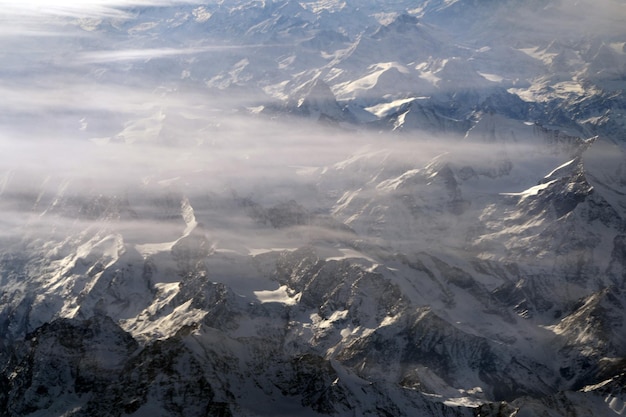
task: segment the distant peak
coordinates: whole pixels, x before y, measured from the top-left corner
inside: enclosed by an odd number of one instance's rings
[[[322,99],[335,100],[335,97],[332,91],[326,82],[325,82],[320,78],[316,78],[312,83],[308,91],[307,96],[309,98]]]
[[[398,26],[401,25],[416,25],[419,23],[419,19],[417,17],[404,13],[398,16],[390,25]]]
[[[420,20],[416,17],[405,13],[402,13],[395,18],[391,23],[382,26],[378,29],[374,35],[374,37],[380,36],[390,32],[405,33],[411,30],[415,30]]]

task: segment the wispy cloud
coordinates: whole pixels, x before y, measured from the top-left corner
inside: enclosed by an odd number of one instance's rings
[[[126,8],[140,6],[163,6],[181,4],[197,4],[201,2],[197,0],[84,0],[68,0],[52,2],[41,0],[24,0],[19,2],[8,0],[0,0],[1,13],[5,15],[38,16],[46,15],[72,17],[123,17],[127,16],[123,9]]]
[[[533,10],[524,15],[518,15],[510,16],[510,20],[524,27],[535,30],[537,35],[547,37],[548,42],[550,36],[565,40],[577,40],[582,35],[587,36],[591,35],[607,37],[622,36],[625,32],[624,21],[626,21],[626,7],[622,0],[562,0],[547,3],[545,10]]]
[[[94,51],[81,53],[77,57],[76,62],[80,64],[87,64],[108,63],[130,61],[136,61],[198,54],[210,52],[234,50],[255,49],[266,47],[271,47],[272,45],[211,45],[207,46],[182,48],[156,48],[134,49],[129,49],[102,51]]]

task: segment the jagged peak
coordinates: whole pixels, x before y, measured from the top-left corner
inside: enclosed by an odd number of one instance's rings
[[[321,100],[336,101],[336,97],[327,83],[322,80],[320,76],[317,76],[311,81],[303,86],[300,91],[304,94],[301,95],[302,98],[310,100]]]

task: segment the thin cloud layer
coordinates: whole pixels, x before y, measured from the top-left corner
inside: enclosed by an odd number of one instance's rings
[[[534,37],[548,42],[555,38],[565,41],[579,41],[582,36],[598,36],[607,38],[622,37],[626,33],[623,23],[626,19],[626,8],[622,0],[562,0],[545,2],[545,7],[538,9],[527,9],[522,13],[517,13],[503,17],[515,27],[519,26],[534,33]]]
[[[255,223],[241,207],[234,211],[233,201],[253,202],[266,210],[292,199],[312,211],[328,213],[344,192],[359,192],[361,198],[374,198],[381,190],[375,187],[385,179],[400,182],[404,173],[425,167],[429,160],[448,151],[463,154],[473,164],[491,163],[493,146],[461,142],[441,136],[434,140],[424,133],[412,133],[411,137],[325,128],[317,124],[285,116],[279,121],[250,114],[249,104],[258,97],[246,89],[238,95],[218,94],[206,88],[204,78],[187,84],[181,81],[182,64],[204,55],[208,64],[238,71],[244,68],[245,60],[236,53],[210,57],[210,53],[247,50],[259,53],[259,44],[239,47],[206,44],[175,47],[135,47],[104,30],[88,32],[65,17],[127,17],[126,8],[174,2],[64,2],[50,6],[34,1],[8,5],[2,12],[5,21],[16,15],[28,23],[22,30],[17,22],[0,30],[0,35],[7,40],[3,67],[0,71],[0,131],[0,192],[3,221],[17,231],[26,218],[37,217],[39,223],[56,225],[74,221],[71,216],[99,199],[129,206],[142,220],[135,229],[128,218],[118,225],[136,241],[156,241],[156,237],[146,231],[159,229],[152,203],[172,192],[173,206],[167,210],[180,211],[180,201],[184,196],[197,206],[199,214],[222,239],[231,242],[252,239],[237,232]],[[257,247],[280,245],[274,235],[255,238]],[[186,226],[180,222],[163,234],[172,239]],[[538,151],[521,147],[516,152],[535,159]],[[509,189],[501,183],[502,191],[521,191],[532,182]],[[80,227],[90,223],[88,219],[80,219]],[[303,235],[314,235],[314,226]],[[390,199],[398,193],[389,191]],[[258,110],[265,102],[255,104]]]
[[[0,0],[0,6],[4,15],[25,16],[39,16],[46,15],[64,17],[111,17],[118,18],[128,16],[122,9],[131,7],[164,6],[183,4],[199,4],[201,1],[193,0],[68,0],[51,2],[43,0],[25,0],[17,2],[6,0]]]

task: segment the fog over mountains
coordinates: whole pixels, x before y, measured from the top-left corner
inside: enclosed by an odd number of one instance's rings
[[[465,416],[626,416],[626,32],[623,0],[238,1],[120,1],[0,2],[0,416]]]

